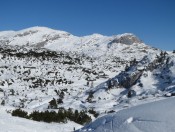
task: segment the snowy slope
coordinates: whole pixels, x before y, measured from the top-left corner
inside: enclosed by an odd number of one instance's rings
[[[60,108],[79,110],[85,110],[91,117],[93,121],[97,118],[94,115],[88,111],[93,110],[101,116],[140,104],[156,101],[166,97],[175,95],[175,55],[171,52],[167,53],[152,47],[145,44],[137,37],[131,33],[127,33],[119,35],[109,36],[105,36],[98,34],[94,34],[81,37],[75,36],[67,32],[55,30],[44,27],[35,27],[17,31],[6,31],[0,32],[0,102],[2,105],[3,111],[6,107],[23,109],[29,112],[36,110],[43,111],[47,110],[52,111],[52,110],[56,111]],[[64,102],[57,105],[57,109],[49,109],[49,103],[53,98],[60,99]]]
[[[151,103],[146,103],[148,104],[141,105],[124,110],[122,110],[114,114],[110,114],[106,116],[99,118],[98,119],[87,126],[83,128],[76,132],[125,132],[151,132],[149,131],[156,132],[174,132],[175,130],[175,124],[174,126],[175,118],[175,114],[174,112],[175,106],[174,104],[175,98],[170,98],[168,99],[167,99]]]

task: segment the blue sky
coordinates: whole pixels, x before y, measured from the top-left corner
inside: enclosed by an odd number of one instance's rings
[[[175,0],[0,0],[0,31],[7,30],[18,30],[34,26],[44,26],[60,30],[66,31],[78,36],[88,35],[94,33],[99,33],[105,35],[112,35],[124,33],[128,32],[133,33],[143,40],[145,43],[164,50],[171,50],[175,49]]]

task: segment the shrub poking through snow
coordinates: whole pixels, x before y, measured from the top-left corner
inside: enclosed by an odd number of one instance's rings
[[[28,113],[20,109],[15,109],[17,110],[12,111],[12,116],[16,116],[24,118],[31,119],[37,121],[42,121],[50,123],[51,122],[57,122],[61,123],[59,122],[66,123],[68,119],[69,120],[70,120],[82,125],[84,125],[90,122],[91,122],[91,117],[86,114],[88,112],[84,111],[80,111],[80,112],[77,110],[76,109],[73,113],[72,109],[64,110],[66,109],[62,108],[57,111],[59,112],[53,111],[48,111],[48,110],[44,112],[35,111],[28,115]]]
[[[91,109],[88,111],[91,115],[92,113],[94,117],[97,118],[99,116],[99,112],[98,114],[95,110]]]
[[[12,116],[16,116],[24,118],[28,118],[28,113],[20,109],[17,109],[12,111]]]
[[[55,109],[57,109],[57,102],[55,98],[53,98],[49,103],[49,104],[48,108]]]

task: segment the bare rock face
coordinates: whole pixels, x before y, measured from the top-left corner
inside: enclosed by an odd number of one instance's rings
[[[124,44],[129,45],[136,43],[142,43],[142,41],[134,35],[132,34],[127,33],[122,35],[117,36],[114,40],[109,43],[111,44],[116,43],[120,43]]]

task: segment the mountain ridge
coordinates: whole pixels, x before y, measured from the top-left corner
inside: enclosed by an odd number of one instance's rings
[[[136,38],[136,36],[134,34],[130,33],[119,34],[119,35],[106,36],[99,34],[95,33],[91,35],[81,36],[82,37],[76,36],[75,36],[69,33],[64,31],[51,29],[46,27],[33,27],[29,28],[17,31],[4,31],[0,32],[0,35],[1,39],[6,36],[12,37],[14,39],[19,36],[20,37],[25,37],[25,36],[29,37],[28,40],[29,44],[30,43],[29,41],[30,37],[34,34],[39,35],[36,37],[40,37],[45,40],[42,40],[44,41],[46,40],[49,41],[49,39],[53,39],[56,40],[54,39],[64,38],[73,37],[74,39],[78,39],[77,41],[82,41],[80,42],[84,41],[81,39],[87,38],[96,39],[105,38],[112,39],[116,39],[131,37]],[[53,36],[53,38],[49,38],[49,36]],[[22,44],[25,45],[25,44],[26,43]],[[79,42],[75,42],[77,43]],[[40,40],[42,41],[41,39]]]
[[[0,100],[2,105],[9,110],[19,108],[29,112],[34,111],[56,111],[62,108],[68,110],[69,108],[80,111],[82,110],[86,111],[93,121],[99,116],[100,117],[109,113],[116,112],[122,109],[149,102],[169,97],[175,95],[175,69],[175,54],[171,52],[165,52],[147,45],[134,35],[129,33],[115,36],[104,36],[97,34],[81,37],[74,36],[64,31],[57,31],[47,28],[35,27],[16,32],[10,32],[11,36],[6,32],[0,32]],[[56,101],[53,107],[50,102]]]
[[[109,53],[116,55],[117,54],[113,51],[120,52],[121,52],[121,50],[128,52],[133,50],[133,48],[137,48],[135,51],[142,49],[143,52],[147,52],[146,51],[145,49],[149,48],[150,50],[147,50],[151,51],[151,47],[146,45],[137,37],[134,34],[130,33],[126,33],[118,35],[109,36],[105,36],[97,34],[94,34],[80,37],[76,36],[64,31],[55,30],[45,27],[31,27],[33,28],[29,28],[22,30],[10,33],[12,35],[8,35],[5,31],[4,36],[2,32],[0,32],[0,44],[3,45],[9,45],[16,46],[14,45],[30,47],[43,48],[49,49],[55,51],[69,51],[69,52],[73,51],[86,54],[86,55],[90,54],[94,56],[95,57],[104,56]]]

